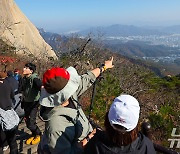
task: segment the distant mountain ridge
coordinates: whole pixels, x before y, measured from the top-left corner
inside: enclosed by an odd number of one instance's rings
[[[166,26],[168,27],[163,26],[163,27],[161,26],[157,27],[153,26],[143,27],[149,29],[153,29],[157,30],[161,32],[164,32],[170,34],[180,34],[180,25],[175,25],[171,26]]]
[[[99,32],[103,34],[104,34],[105,37],[109,37],[111,36],[115,37],[122,36],[135,36],[142,35],[140,36],[157,35],[164,35],[177,33],[180,34],[180,25],[165,27],[144,27],[139,27],[131,25],[122,25],[117,24],[113,25],[105,27],[94,27],[84,30],[78,32],[78,34],[84,36],[90,33],[94,34],[98,34]]]
[[[161,45],[148,45],[147,43],[139,41],[131,41],[124,43],[121,42],[117,40],[110,40],[108,41],[104,41],[106,47],[108,47],[117,52],[121,53],[123,55],[133,57],[141,57],[139,58],[146,57],[158,57],[167,56],[172,54],[176,54],[180,53],[178,50],[179,49],[173,48],[175,49]]]
[[[178,54],[179,52],[179,50],[175,48],[166,47],[162,45],[150,45],[146,42],[140,41],[129,41],[124,43],[119,40],[115,40],[104,40],[104,43],[106,47],[109,47],[115,51],[117,51],[121,53],[123,55],[133,57],[152,57],[167,56],[171,54]],[[68,40],[68,36],[62,35],[55,33],[47,32],[42,28],[40,28],[38,29],[41,35],[45,40],[46,42],[52,46],[54,50],[57,50],[63,41],[67,41]],[[135,26],[125,26],[113,25],[108,28],[110,35],[110,31],[113,27],[117,28],[117,26],[119,30],[123,28],[127,31],[127,27],[131,28],[135,30],[136,29]],[[178,26],[173,26],[172,28],[170,27],[163,28],[167,31],[170,30],[175,32],[175,30],[178,31]],[[158,29],[164,30],[158,27],[157,28]],[[163,33],[156,33],[157,34],[161,34]],[[133,34],[129,32],[127,32],[130,34]],[[150,34],[150,31],[147,32]],[[154,34],[155,34],[155,30],[154,32],[153,30]],[[168,33],[164,33],[163,34],[167,34]],[[112,35],[114,32],[111,33]],[[138,34],[138,33],[139,32],[135,33]]]
[[[38,28],[39,32],[46,42],[55,50],[59,49],[57,48],[61,45],[62,39],[63,41],[68,39],[67,38],[67,37],[63,35],[57,34],[58,33],[47,32],[42,28]]]

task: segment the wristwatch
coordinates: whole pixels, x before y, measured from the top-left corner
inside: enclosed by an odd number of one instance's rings
[[[105,64],[102,64],[99,68],[100,70],[100,75],[104,70],[105,72],[106,68]]]
[[[89,136],[89,135],[84,138],[87,140],[88,143],[90,139]]]

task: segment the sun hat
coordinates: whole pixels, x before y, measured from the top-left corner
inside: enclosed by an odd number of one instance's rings
[[[127,132],[131,131],[132,130],[137,126],[139,118],[140,109],[139,102],[133,96],[125,94],[119,95],[121,96],[116,97],[111,106],[108,114],[108,118],[111,125],[113,127],[114,124],[119,125],[125,127]]]
[[[58,67],[54,67],[46,71],[43,76],[43,84],[44,88],[41,89],[41,93],[40,102],[41,105],[47,107],[53,107],[58,106],[67,100],[75,93],[79,86],[80,79],[81,79],[76,70],[74,67],[70,67],[66,69]]]
[[[57,67],[53,67],[55,68],[52,68],[46,71],[43,76],[43,84],[45,88],[48,93],[52,94],[56,93],[64,88],[67,83],[68,83],[70,76],[69,72],[63,68]]]

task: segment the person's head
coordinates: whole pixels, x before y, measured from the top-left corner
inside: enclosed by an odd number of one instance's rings
[[[43,84],[44,88],[42,88],[41,92],[40,103],[42,106],[49,107],[53,107],[61,105],[64,103],[75,93],[79,86],[80,78],[80,77],[75,69],[76,68],[70,67],[67,69],[62,68],[58,67],[54,67],[46,71],[43,76]]]
[[[5,79],[7,77],[7,73],[3,72],[0,72],[0,80]]]
[[[13,71],[9,70],[7,73],[8,78],[9,77],[12,77],[13,75]]]
[[[14,71],[15,76],[17,73],[18,75],[20,71],[19,70],[19,69],[16,68]]]
[[[124,94],[123,94],[118,97],[115,98],[111,106],[109,111],[106,115],[105,121],[105,125],[106,131],[110,139],[114,143],[120,146],[122,146],[127,145],[131,143],[137,138],[138,130],[138,124],[140,109],[139,102],[132,96]]]
[[[23,69],[23,75],[28,76],[32,74],[36,71],[36,65],[32,63],[26,63]]]

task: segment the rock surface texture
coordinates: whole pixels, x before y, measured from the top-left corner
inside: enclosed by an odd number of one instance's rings
[[[46,43],[39,33],[37,29],[30,21],[22,12],[15,3],[14,0],[0,0],[0,38],[7,43],[17,48],[16,49],[17,54],[22,54],[34,56],[40,58],[45,58],[52,57],[56,59],[57,58],[55,53],[52,49],[51,46]]]

